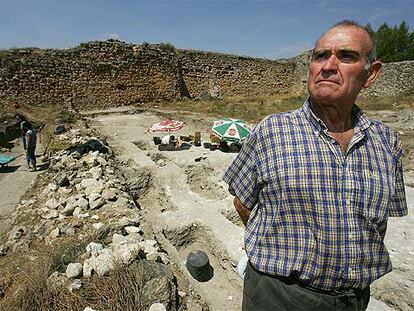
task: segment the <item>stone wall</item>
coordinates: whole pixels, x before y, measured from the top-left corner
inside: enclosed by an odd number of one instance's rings
[[[25,49],[2,51],[0,55],[0,98],[3,103],[14,100],[21,101],[34,105],[41,105],[45,103],[68,103],[85,108],[128,105],[138,102],[147,102],[157,100],[174,100],[180,98],[180,82],[177,59],[175,53],[163,49],[158,45],[141,45],[125,44],[118,41],[107,41],[103,42],[89,42],[69,50],[53,50]]]
[[[30,105],[58,104],[65,104],[82,109],[98,108],[164,100],[173,101],[183,98],[202,98],[215,92],[225,96],[267,96],[283,94],[290,95],[298,95],[306,93],[307,53],[291,59],[276,61],[208,52],[187,50],[179,50],[168,44],[129,44],[114,40],[86,42],[72,49],[60,50],[31,48],[7,50],[0,51],[0,106],[7,105],[15,101],[25,102]],[[382,77],[372,88],[364,93],[370,96],[395,95],[414,87],[414,62],[410,61],[385,65]]]
[[[283,62],[239,56],[229,55],[209,52],[185,50],[181,50],[182,74],[190,96],[195,98],[204,92],[214,89],[215,85],[219,87],[223,96],[263,96],[283,94],[296,94],[296,65],[293,61],[287,62]]]
[[[136,103],[166,100],[173,101],[184,97],[196,98],[210,92],[213,87],[219,87],[222,94],[226,96],[246,96],[288,94],[295,92],[295,62],[281,62],[197,51],[179,50],[168,44],[153,45],[148,44],[136,45],[113,40],[84,43],[72,49],[60,50],[29,48],[0,51],[0,101],[3,105],[15,101],[21,101],[33,105],[42,105],[46,103],[66,103],[82,109],[98,107],[128,105]]]
[[[369,88],[362,91],[361,94],[363,96],[393,96],[401,94],[409,90],[414,88],[414,61],[403,61],[405,62],[387,63],[383,65],[383,71],[380,75],[377,81]]]

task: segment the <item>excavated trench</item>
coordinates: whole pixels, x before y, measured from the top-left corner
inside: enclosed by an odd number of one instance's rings
[[[93,122],[93,126],[105,136],[127,173],[127,183],[142,210],[144,219],[152,226],[155,235],[162,247],[168,254],[177,270],[177,277],[182,284],[189,284],[187,290],[194,292],[209,306],[210,310],[241,310],[242,280],[236,272],[236,265],[244,252],[243,245],[244,227],[232,205],[232,196],[228,194],[226,184],[221,181],[222,174],[236,155],[194,146],[185,151],[160,152],[154,144],[153,135],[146,132],[153,122],[160,122],[160,116],[148,112],[137,115],[113,115],[99,116]],[[386,241],[391,246],[395,270],[387,277],[411,279],[412,271],[398,276],[399,266],[411,260],[410,246],[399,247],[397,242],[401,240],[401,234],[407,235],[407,227],[410,223],[410,219],[390,219],[390,232],[386,235],[393,240]],[[187,255],[196,250],[204,251],[208,256],[215,275],[206,282],[200,282],[194,279],[186,267]],[[373,286],[373,295],[368,310],[391,310],[376,298],[388,302],[382,292],[390,292],[386,276]],[[202,141],[209,142],[209,129],[203,126],[208,120],[204,118],[203,122],[190,122],[175,135],[188,135],[198,131],[202,131]],[[403,305],[404,298],[397,300],[393,298],[393,305]],[[402,293],[411,291],[408,287],[398,289]],[[393,287],[399,288],[398,282],[393,282]]]
[[[195,291],[211,310],[241,310],[242,280],[237,273],[236,265],[243,252],[243,227],[237,223],[237,218],[232,211],[231,197],[221,179],[222,172],[235,155],[211,151],[205,148],[192,146],[189,151],[159,152],[151,136],[146,130],[156,119],[151,115],[140,115],[140,122],[136,122],[137,116],[124,115],[114,116],[107,115],[100,117],[92,123],[106,138],[122,164],[122,170],[125,177],[125,186],[141,208],[145,220],[151,224],[155,235],[162,248],[167,252],[174,265],[178,268],[177,278],[183,278],[177,283],[190,284],[186,290]],[[188,254],[199,249],[206,253],[213,270],[213,278],[203,282],[196,280],[189,272],[186,266]],[[188,135],[200,128],[185,128],[176,135]]]

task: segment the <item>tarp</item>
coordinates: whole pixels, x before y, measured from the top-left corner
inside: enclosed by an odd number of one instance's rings
[[[0,154],[0,165],[2,166],[6,165],[16,159],[15,158],[15,157],[11,155]]]
[[[157,131],[172,132],[181,129],[184,125],[186,123],[170,119],[168,119],[157,123],[152,124],[151,126],[148,130],[149,133],[152,133]]]

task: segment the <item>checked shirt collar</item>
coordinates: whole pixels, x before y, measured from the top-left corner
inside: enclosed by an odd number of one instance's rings
[[[372,122],[362,110],[355,104],[354,104],[352,108],[352,114],[354,122],[354,135],[351,141],[349,146],[348,151],[358,142],[365,136],[364,131],[369,128],[372,124]],[[312,125],[314,134],[317,136],[321,135],[327,140],[333,142],[334,140],[332,136],[328,132],[328,128],[321,119],[317,117],[311,109],[311,100],[309,97],[304,104],[301,109],[306,118],[310,123]]]

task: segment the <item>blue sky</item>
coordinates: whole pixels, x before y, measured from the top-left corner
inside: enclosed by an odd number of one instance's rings
[[[0,49],[23,47],[58,48],[70,48],[87,41],[114,38],[130,43],[155,43],[168,42],[179,48],[211,51],[272,59],[295,56],[302,51],[312,48],[315,41],[324,30],[336,22],[345,19],[355,20],[362,24],[371,23],[374,29],[385,22],[391,26],[398,25],[405,20],[413,31],[414,27],[414,0],[276,0],[151,0],[28,0],[0,0]]]

